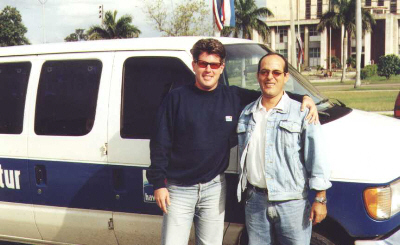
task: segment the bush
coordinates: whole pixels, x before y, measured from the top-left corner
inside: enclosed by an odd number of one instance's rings
[[[375,63],[374,65],[368,65],[366,66],[362,69],[361,70],[360,76],[362,80],[367,79],[365,78],[371,77],[377,75],[377,71],[378,67]]]
[[[388,79],[389,79],[391,75],[395,75],[400,74],[400,59],[397,55],[391,54],[392,55],[381,56],[379,59],[378,63],[378,67],[377,71],[379,76],[385,76],[387,80]]]
[[[339,58],[335,56],[332,56],[331,60],[332,64],[333,69],[334,68],[336,68],[340,69],[341,67],[341,62]]]
[[[356,66],[356,58],[352,56],[351,56],[347,58],[346,64],[350,67],[355,68]]]

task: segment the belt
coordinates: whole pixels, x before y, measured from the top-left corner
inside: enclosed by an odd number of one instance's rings
[[[252,188],[257,192],[261,193],[268,194],[268,189],[266,188],[262,188],[254,186],[250,183],[248,182],[247,184],[248,188]]]

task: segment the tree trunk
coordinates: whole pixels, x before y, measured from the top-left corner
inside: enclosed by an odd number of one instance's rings
[[[347,57],[347,33],[346,29],[344,33],[343,44],[343,54],[342,73],[341,81],[339,82],[343,83],[346,78],[346,73],[347,63],[346,65]]]
[[[353,88],[357,88],[361,86],[361,80],[360,76],[361,68],[361,62],[362,42],[362,31],[361,12],[361,0],[356,0],[356,80]]]

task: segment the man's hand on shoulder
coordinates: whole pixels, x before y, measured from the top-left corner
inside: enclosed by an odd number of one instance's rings
[[[317,108],[314,102],[311,97],[310,97],[306,95],[302,97],[304,98],[303,99],[301,107],[301,111],[304,111],[306,107],[307,108],[309,109],[309,112],[306,118],[306,120],[308,120],[310,124],[312,123],[316,124],[319,123],[319,117]]]
[[[155,199],[157,204],[164,213],[167,214],[167,206],[171,205],[170,204],[170,201],[168,189],[166,188],[161,188],[154,191],[154,193]]]

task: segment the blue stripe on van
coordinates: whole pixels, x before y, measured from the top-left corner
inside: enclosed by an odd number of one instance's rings
[[[20,172],[20,189],[0,188],[0,201],[74,208],[115,211],[119,212],[161,215],[161,212],[155,203],[144,202],[143,177],[143,167],[82,163],[54,161],[15,159],[0,158],[0,164],[3,171],[1,178],[5,184],[5,169],[10,176],[11,170]],[[364,189],[375,185],[363,183],[333,182],[332,188],[328,190],[328,215],[342,225],[352,237],[373,237],[386,234],[400,225],[400,213],[386,221],[376,221],[370,218],[364,208],[362,193]],[[236,196],[237,174],[227,174],[226,178],[228,183],[227,196],[226,221],[238,223],[243,223],[244,219],[243,205],[237,202]],[[37,181],[38,169],[44,170],[44,179]],[[313,197],[313,193],[310,193],[310,201]],[[8,182],[11,182],[8,175]]]

